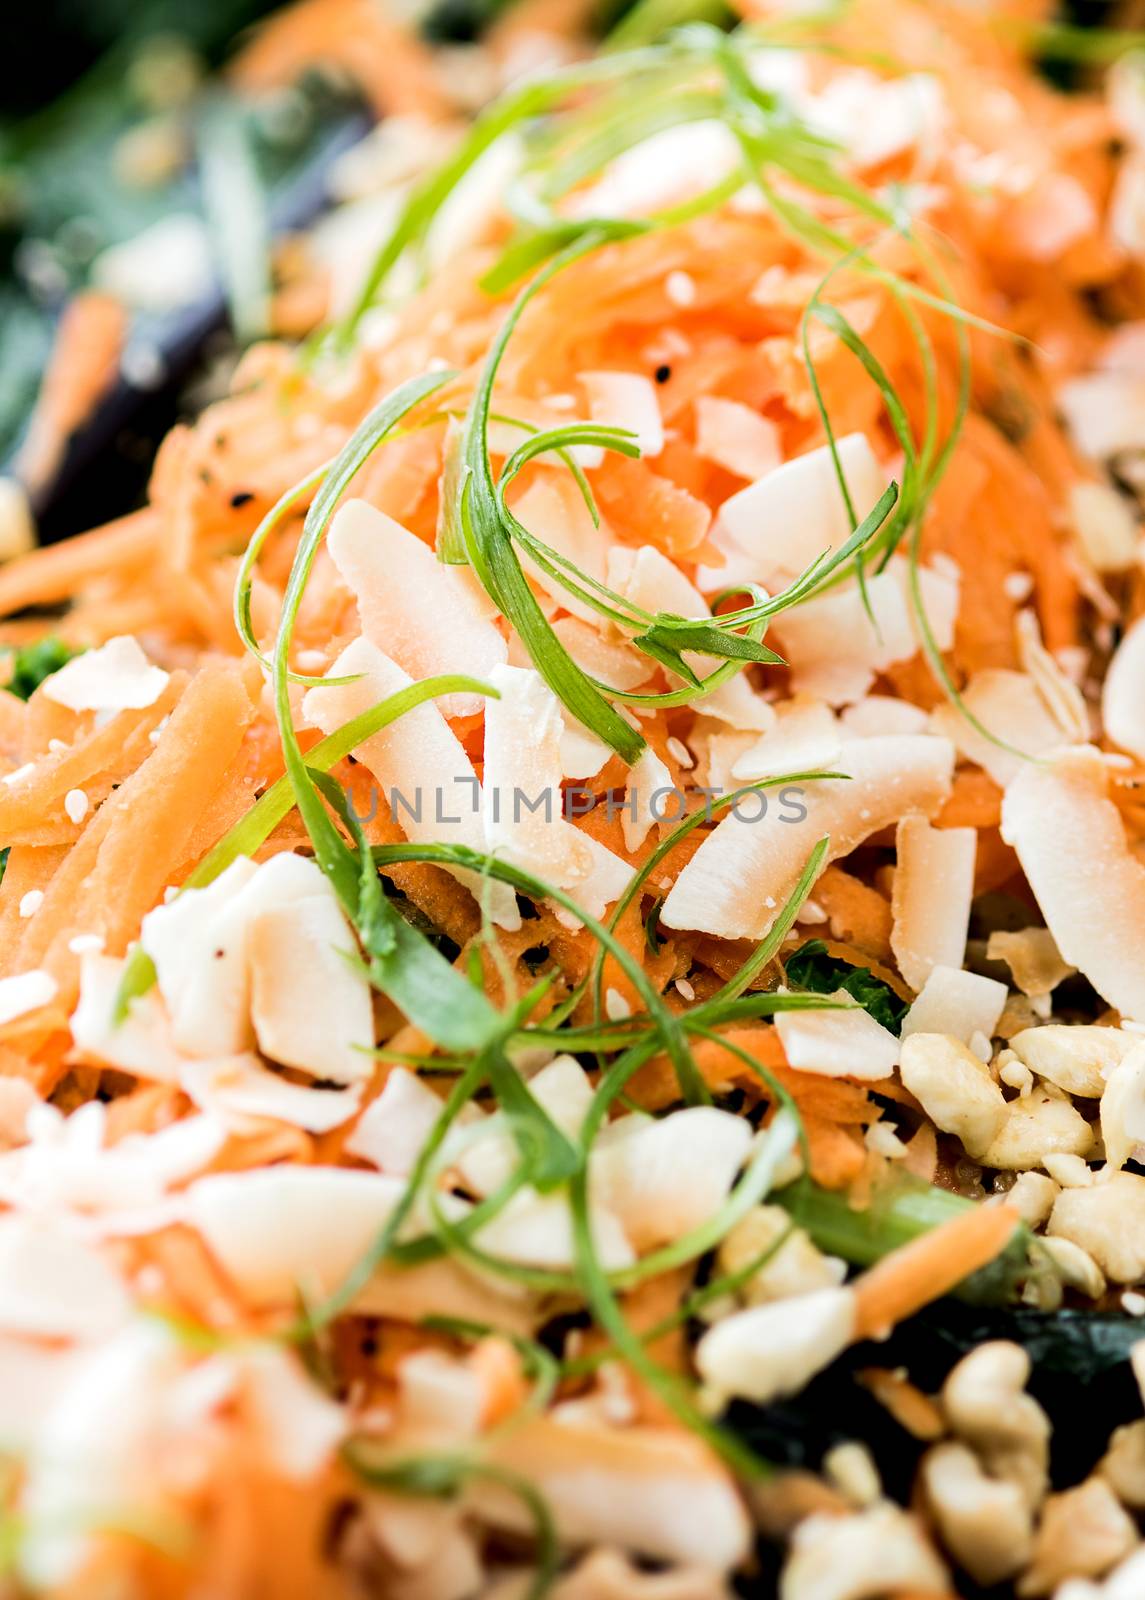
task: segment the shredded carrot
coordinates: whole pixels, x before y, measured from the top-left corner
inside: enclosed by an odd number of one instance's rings
[[[1000,1255],[1021,1225],[1019,1214],[1006,1204],[980,1204],[892,1252],[856,1281],[856,1339],[879,1337],[935,1299],[949,1293],[957,1285]]]

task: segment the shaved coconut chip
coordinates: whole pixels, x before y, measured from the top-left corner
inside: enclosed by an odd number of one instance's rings
[[[576,483],[563,471],[537,473],[522,492],[510,492],[508,502],[513,515],[537,539],[571,563],[580,573],[597,582],[604,582],[606,554],[609,538],[605,529],[597,527]],[[523,569],[557,605],[594,627],[599,627],[600,615],[589,605],[572,594],[555,578],[545,571],[526,549],[517,548]]]
[[[0,1217],[0,1330],[43,1338],[90,1340],[104,1338],[125,1320],[130,1310],[130,1298],[118,1274],[104,1258],[86,1244],[43,1219],[20,1215]]]
[[[1094,460],[1104,460],[1124,452],[1131,452],[1145,447],[1145,379],[1130,367],[1123,370],[1096,371],[1070,380],[1059,387],[1056,398],[1073,441],[1082,453]]]
[[[130,1000],[124,1020],[116,1021],[116,1006],[126,961],[89,951],[81,960],[79,1003],[69,1022],[78,1058],[105,1064],[150,1081],[177,1083],[184,1058],[173,1042],[167,1010],[156,988]]]
[[[809,784],[802,795],[806,818],[791,822],[769,817],[753,822],[730,811],[707,837],[679,875],[662,908],[661,919],[665,926],[711,933],[723,938],[762,939],[794,889],[814,843],[825,834],[831,839],[824,864],[852,852],[865,838],[914,811],[932,816],[949,793],[955,752],[947,740],[906,736],[869,739],[846,744],[838,765],[850,780],[826,780]]]
[[[1009,787],[1003,804],[1002,836],[1016,851],[1031,888],[1064,959],[1079,968],[1108,1003],[1130,1018],[1145,1021],[1145,868],[1130,849],[1120,814],[1106,794],[1106,770],[1099,752],[1087,747],[1060,753],[1052,763],[1027,767]]]
[[[1059,984],[1076,971],[1075,967],[1064,961],[1051,932],[1046,928],[1031,927],[1016,932],[996,931],[989,935],[986,954],[989,960],[1000,960],[1008,964],[1015,986],[1029,997],[1049,995]]]
[[[415,1074],[399,1066],[391,1070],[379,1096],[366,1108],[344,1146],[346,1151],[397,1177],[408,1177],[415,1167],[420,1153],[443,1109],[442,1099]]]
[[[1043,700],[1070,743],[1082,743],[1089,738],[1089,719],[1084,699],[1076,684],[1067,676],[1059,663],[1044,647],[1036,613],[1030,609],[1017,614],[1016,625],[1019,654],[1021,665],[1034,682]]]
[[[818,93],[805,97],[800,108],[814,128],[846,150],[852,163],[860,169],[881,164],[917,146],[933,150],[947,123],[946,100],[940,80],[927,73],[912,73],[891,79],[884,79],[859,68],[837,72]]]
[[[726,556],[726,567],[701,567],[696,578],[702,590],[711,591],[748,578],[770,586],[779,581],[794,579],[824,552],[842,547],[852,531],[829,446],[820,447],[775,468],[724,502],[711,534],[711,543]],[[877,460],[865,435],[856,432],[838,440],[839,458],[858,519],[865,518],[887,486],[888,476]]]
[[[669,770],[651,746],[647,746],[630,771],[621,818],[623,840],[627,851],[637,851],[651,828],[665,817],[665,805],[671,806],[676,791]]]
[[[976,1033],[989,1040],[996,1032],[1007,998],[1007,986],[1001,982],[978,974],[936,964],[932,969],[921,991],[906,1014],[901,1031],[903,1038],[918,1032],[947,1034],[968,1045]]]
[[[553,631],[576,664],[592,677],[625,691],[635,689],[646,683],[653,670],[651,661],[629,645],[603,635],[599,628],[576,617],[558,617],[552,625]],[[512,661],[514,665],[531,666],[531,659],[521,646],[521,659]]]
[[[830,1077],[845,1076],[865,1081],[876,1081],[890,1076],[899,1060],[900,1041],[865,1010],[856,1006],[844,990],[831,997],[849,1009],[804,1009],[777,1012],[775,1026],[789,1065],[796,1069]]]
[[[863,697],[879,672],[918,653],[919,641],[908,595],[908,570],[904,561],[896,558],[885,570],[867,579],[867,596],[875,621],[873,626],[857,584],[839,588],[781,614],[774,623],[781,651],[792,666],[792,681],[797,690],[842,706]],[[952,641],[957,605],[957,584],[950,576],[922,569],[919,575],[925,608],[939,649],[948,649]]]
[[[627,430],[632,433],[643,457],[653,458],[660,454],[664,445],[664,430],[656,389],[650,380],[642,375],[617,371],[581,372],[580,381],[588,400],[590,414],[594,422]]]
[[[133,636],[118,636],[98,648],[82,652],[45,680],[40,691],[44,697],[73,711],[115,712],[126,709],[141,709],[154,704],[166,686],[170,674],[151,664]]]
[[[733,1482],[704,1442],[688,1431],[639,1425],[616,1428],[585,1420],[567,1424],[544,1416],[525,1419],[487,1439],[487,1458],[510,1472],[523,1473],[551,1507],[561,1544],[594,1546],[600,1544],[631,1550],[654,1560],[694,1563],[708,1571],[728,1571],[745,1559],[752,1541],[746,1508]],[[533,1531],[528,1512],[517,1496],[476,1477],[469,1498],[481,1519],[528,1535]]]
[[[974,828],[934,829],[922,817],[912,816],[899,821],[896,838],[897,862],[893,888],[891,945],[901,973],[913,990],[920,990],[935,965],[960,968],[963,963],[974,884],[977,838]]]
[[[582,725],[566,714],[560,740],[560,764],[562,777],[583,780],[596,776],[611,758],[613,753],[611,747]]]
[[[416,681],[439,674],[460,673],[484,679],[492,668],[506,659],[506,644],[493,620],[494,610],[470,568],[441,564],[427,545],[394,520],[359,499],[343,502],[331,524],[327,544],[338,572],[356,596],[364,636],[388,654]],[[482,697],[468,693],[448,696],[439,703],[447,716],[473,715],[483,709]]]
[[[103,1212],[153,1206],[171,1189],[210,1166],[226,1141],[226,1129],[211,1116],[184,1117],[152,1134],[134,1133],[110,1145],[106,1143],[106,1106],[92,1100],[66,1117],[51,1105],[40,1105],[29,1118],[29,1143],[0,1157],[0,1198],[10,1205],[30,1208]]]
[[[426,1429],[456,1440],[459,1435],[472,1438],[480,1431],[484,1399],[480,1375],[470,1363],[436,1348],[413,1352],[402,1359],[397,1370],[401,1426],[421,1430]]]
[[[741,157],[733,135],[723,121],[705,119],[661,130],[621,153],[609,163],[596,182],[572,195],[567,210],[571,217],[645,217],[703,194],[740,165]]]
[[[957,707],[944,702],[931,713],[930,728],[952,740],[960,754],[979,766],[1003,788],[1027,765],[1022,755],[1039,756],[1064,744],[1064,731],[1040,694],[1032,678],[1027,673],[989,669],[973,676],[961,694],[965,709],[1001,744],[993,742],[975,728]]]
[[[906,701],[876,694],[868,696],[841,710],[840,719],[844,737],[872,737],[891,735],[919,734],[927,730],[929,717],[925,710]]]
[[[485,824],[488,847],[522,868],[568,891],[588,914],[598,918],[621,895],[635,869],[562,816],[560,741],[564,725],[559,703],[535,670],[503,667],[490,676],[501,697],[487,705],[485,721]],[[579,927],[579,919],[563,908],[554,906],[554,913],[565,926]]]
[[[711,1107],[689,1107],[658,1119],[632,1115],[612,1124],[595,1143],[589,1157],[590,1192],[603,1208],[617,1217],[637,1251],[672,1242],[711,1219],[725,1200],[751,1146],[752,1130],[743,1118]]]
[[[84,1354],[60,1347],[33,1343],[21,1337],[0,1334],[0,1442],[6,1454],[26,1455],[34,1445],[43,1420],[58,1393],[70,1380],[74,1368],[82,1363]]]
[[[698,718],[690,736],[693,748],[699,753],[700,761],[696,780],[703,779],[704,786],[718,793],[728,793],[739,786],[732,772],[735,765],[748,751],[756,747],[759,741],[753,732],[730,731],[710,723],[704,718]]]
[[[342,1407],[326,1396],[304,1371],[297,1357],[269,1344],[245,1350],[241,1357],[241,1379],[244,1408],[254,1429],[260,1450],[273,1471],[291,1481],[306,1482],[316,1477],[326,1466],[347,1430],[348,1421]]]
[[[738,780],[751,780],[830,768],[840,754],[842,746],[837,720],[828,706],[819,701],[798,698],[777,708],[778,720],[775,727],[734,762],[731,775]]]
[[[259,866],[241,856],[206,888],[186,890],[144,916],[139,942],[155,964],[160,991],[170,1014],[174,1043],[186,1054],[198,1057],[230,1056],[250,1048],[255,1041],[250,1019],[250,944],[254,922],[263,912],[285,907],[312,896],[333,894],[316,862],[285,851]]]
[[[621,897],[633,876],[636,869],[586,832],[579,835],[588,849],[589,867],[587,875],[569,889],[570,896],[587,914],[599,920],[604,916],[605,911]],[[559,905],[552,904],[551,908],[562,925],[575,929],[581,925],[579,919]]]
[[[182,1362],[176,1339],[157,1320],[136,1320],[71,1366],[69,1377],[42,1418],[35,1445],[25,1465],[20,1550],[20,1574],[33,1589],[51,1590],[77,1577],[90,1557],[98,1528],[120,1526],[128,1507],[135,1526],[161,1525],[171,1510],[157,1466],[167,1399]]]
[[[479,782],[472,762],[436,703],[426,702],[406,713],[356,747],[355,755],[379,781],[392,819],[399,822],[407,839],[416,843],[456,843],[484,854],[486,846]],[[380,702],[413,685],[407,673],[367,639],[359,638],[342,651],[330,669],[331,677],[355,676],[356,682],[311,689],[303,700],[304,715],[327,735]],[[451,874],[468,887],[480,903],[486,891],[493,922],[512,931],[520,927],[520,916],[512,888],[469,872],[455,871]]]
[[[1070,518],[1086,558],[1098,573],[1121,572],[1132,566],[1136,560],[1140,533],[1139,523],[1128,500],[1108,483],[1080,481],[1072,486],[1070,492]]]
[[[1111,741],[1140,760],[1145,761],[1145,617],[1141,617],[1128,629],[1111,659],[1102,691],[1102,718],[1105,731]]]
[[[608,553],[607,586],[639,608],[652,613],[667,612],[693,619],[706,619],[711,611],[701,594],[667,556],[655,547],[646,545],[635,550],[617,545]],[[745,675],[738,674],[705,695],[702,703],[705,714],[736,728],[765,730],[773,725],[774,715],[767,703],[751,687]],[[701,679],[711,674],[719,663],[698,652],[684,652],[683,659]],[[621,687],[626,687],[616,679],[608,679]]]
[[[358,1111],[361,1089],[340,1090],[320,1089],[293,1083],[265,1067],[256,1057],[248,1055],[217,1061],[198,1061],[185,1064],[180,1075],[180,1084],[195,1104],[240,1130],[250,1119],[271,1119],[317,1134],[326,1133],[348,1121]]]
[[[562,1192],[541,1195],[528,1184],[517,1191],[496,1216],[477,1231],[473,1241],[483,1252],[520,1265],[552,1270],[572,1270],[577,1260],[569,1198]],[[636,1256],[619,1220],[602,1206],[594,1205],[589,1212],[595,1255],[605,1271],[621,1270],[633,1264]]]
[[[758,480],[782,464],[782,451],[779,430],[776,424],[740,402],[712,396],[701,396],[695,402],[697,454],[736,475],[747,479]]]
[[[375,1173],[322,1166],[281,1165],[206,1177],[193,1184],[183,1200],[186,1223],[196,1229],[243,1296],[255,1307],[293,1304],[299,1292],[320,1297],[331,1294],[364,1255],[405,1189],[399,1180]]]
[[[1145,1040],[1130,1049],[1110,1072],[1100,1101],[1100,1122],[1107,1163],[1115,1170],[1119,1170],[1131,1157],[1135,1149],[1145,1142]]]
[[[251,1017],[262,1053],[278,1062],[342,1084],[358,1083],[372,1076],[373,1010],[370,982],[357,965],[357,943],[332,889],[324,881],[324,892],[264,912],[255,919],[250,930]]]
[[[442,1259],[411,1265],[382,1264],[352,1302],[355,1313],[417,1324],[430,1316],[447,1316],[494,1326],[503,1333],[532,1334],[544,1317],[538,1312],[536,1299],[518,1284],[508,1284],[498,1278],[495,1283],[478,1277],[451,1260]]]
[[[587,877],[591,865],[584,836],[562,817],[560,742],[564,724],[559,702],[536,670],[505,666],[496,668],[490,679],[501,698],[488,701],[485,717],[484,772],[484,823],[487,848],[522,869],[565,889]]]
[[[530,1092],[557,1127],[573,1139],[578,1139],[593,1098],[592,1086],[583,1067],[571,1055],[558,1055],[529,1080]],[[510,1179],[520,1160],[516,1141],[503,1113],[498,1112],[487,1119],[481,1138],[467,1144],[455,1163],[456,1169],[471,1192],[483,1198],[493,1193]]]
[[[42,970],[32,970],[0,979],[0,1025],[6,1024],[31,1013],[50,1003],[58,991],[58,985],[55,979],[49,972]]]

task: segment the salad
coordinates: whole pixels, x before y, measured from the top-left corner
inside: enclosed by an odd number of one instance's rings
[[[231,78],[255,102],[322,61],[357,80],[380,120],[333,160],[333,207],[265,248],[259,314],[221,392],[166,432],[141,506],[0,566],[0,1564],[12,1596],[390,1597],[394,1600],[972,1600],[975,1596],[1139,1600],[1145,1586],[1145,671],[1145,38],[1053,22],[1040,6],[858,0],[822,12],[752,1],[742,18],[645,0],[594,44],[585,7],[520,0],[458,54],[361,0],[300,0],[243,42]],[[72,302],[20,461],[43,466],[102,405],[123,329],[122,277]],[[254,281],[242,249],[223,260],[232,303]]]

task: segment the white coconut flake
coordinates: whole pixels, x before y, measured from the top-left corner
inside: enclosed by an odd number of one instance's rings
[[[366,1107],[344,1147],[347,1152],[394,1176],[404,1178],[410,1176],[425,1143],[442,1113],[443,1101],[415,1074],[398,1065],[389,1072],[380,1095]]]
[[[647,378],[638,374],[616,371],[581,372],[580,380],[588,400],[590,414],[594,422],[623,429],[633,434],[643,458],[654,458],[660,454],[664,445],[664,430],[655,385]]]
[[[831,591],[777,617],[774,629],[782,652],[792,665],[792,683],[797,690],[841,706],[863,697],[877,675],[896,662],[911,659],[919,650],[919,636],[910,605],[908,566],[902,558],[895,558],[884,571],[867,579],[867,598],[875,620],[873,625],[857,583]],[[918,574],[924,603],[938,649],[950,648],[957,611],[958,584],[950,575],[923,568]]]
[[[0,1025],[6,1024],[35,1011],[49,1003],[57,993],[58,985],[54,977],[45,970],[33,970],[0,979]]]
[[[907,736],[855,740],[845,746],[837,767],[850,779],[813,781],[804,786],[800,809],[784,814],[781,810],[753,821],[754,812],[737,815],[734,809],[724,816],[680,873],[661,910],[664,926],[707,932],[723,938],[763,939],[777,914],[765,904],[769,898],[777,908],[788,900],[817,839],[829,836],[827,862],[848,854],[869,836],[913,811],[932,816],[949,793],[955,752],[947,740]]]
[[[155,988],[131,1000],[123,1019],[116,1017],[118,995],[126,963],[123,959],[103,956],[98,948],[83,952],[80,969],[80,999],[70,1023],[74,1045],[80,1059],[114,1067],[148,1081],[178,1083],[183,1059],[172,1038],[170,1019],[159,992]]]
[[[1064,959],[1082,972],[1106,1001],[1132,1020],[1145,1019],[1145,868],[1130,848],[1119,811],[1107,795],[1107,771],[1099,751],[1084,747],[1060,753],[1053,762],[1027,765],[1008,788],[1003,805],[1002,838],[1014,848],[1049,929]]]
[[[142,709],[155,703],[166,686],[170,674],[150,663],[136,639],[130,635],[114,637],[102,646],[74,657],[44,681],[39,692],[46,698],[73,711],[115,712],[127,709]]]
[[[563,818],[560,781],[563,720],[559,702],[535,669],[498,667],[489,677],[501,698],[488,701],[485,717],[484,775],[484,827],[487,846],[518,867],[565,889],[587,877],[591,862],[585,836]]]
[[[361,1088],[334,1090],[293,1083],[269,1069],[254,1056],[239,1056],[228,1060],[187,1062],[180,1071],[180,1084],[194,1103],[226,1124],[236,1125],[240,1131],[251,1119],[269,1119],[322,1135],[343,1124],[358,1112]]]
[[[1132,623],[1118,646],[1109,665],[1102,692],[1102,718],[1106,734],[1112,742],[1138,759],[1145,760],[1145,616]]]
[[[925,819],[914,815],[899,821],[896,840],[896,867],[893,892],[891,946],[902,975],[914,990],[920,990],[935,965],[960,968],[963,963],[973,893],[977,835],[973,828],[933,829]]]
[[[532,535],[593,581],[604,582],[609,537],[605,528],[597,528],[575,482],[564,472],[537,473],[522,492],[515,486],[508,499],[513,515]],[[597,630],[601,619],[593,607],[571,593],[525,550],[520,551],[521,565],[540,590],[554,603]]]
[[[709,1107],[690,1107],[659,1118],[633,1115],[611,1125],[595,1142],[589,1160],[590,1194],[603,1208],[615,1215],[639,1252],[674,1241],[710,1219],[726,1199],[737,1174],[747,1158],[752,1138],[752,1128],[740,1117]]]
[[[779,429],[774,422],[740,402],[714,396],[701,396],[695,402],[697,454],[739,477],[755,482],[782,465],[782,450]]]
[[[648,613],[669,612],[691,619],[707,619],[711,611],[701,594],[670,559],[654,546],[647,545],[634,549],[616,545],[609,551],[606,578],[609,588]],[[775,713],[763,698],[753,690],[744,673],[738,675],[706,694],[702,702],[705,715],[738,729],[764,731],[774,726]],[[682,657],[701,679],[712,673],[715,665],[713,658],[685,650]],[[608,679],[623,687],[617,679]]]
[[[883,695],[871,694],[844,708],[840,714],[841,727],[845,738],[925,733],[928,726],[928,712],[906,701]]]
[[[0,1157],[0,1196],[6,1203],[46,1213],[60,1210],[98,1214],[156,1207],[170,1189],[203,1171],[215,1159],[226,1140],[226,1130],[212,1116],[186,1116],[151,1134],[135,1133],[108,1144],[106,1106],[88,1101],[66,1117],[50,1104],[35,1108],[27,1118],[28,1142]]]
[[[427,702],[408,711],[356,747],[355,754],[377,780],[382,793],[373,792],[368,810],[390,814],[411,842],[460,844],[482,854],[487,846],[482,818],[481,788],[471,760],[436,703]],[[413,685],[406,671],[363,637],[341,651],[329,675],[356,679],[348,684],[314,687],[303,698],[304,715],[327,735],[389,697]],[[521,920],[512,888],[460,870],[454,874],[480,900],[488,893],[491,917],[500,926],[516,930]]]
[[[1072,523],[1085,555],[1096,572],[1105,573],[1125,571],[1135,563],[1140,543],[1140,525],[1128,499],[1110,485],[1096,481],[1079,481],[1072,486],[1070,493],[1070,514]]]
[[[506,643],[495,624],[490,603],[470,569],[439,563],[430,547],[391,518],[359,499],[344,502],[332,521],[327,543],[335,565],[357,600],[364,635],[416,680],[441,674],[460,673],[481,679],[506,658]],[[446,716],[466,716],[482,710],[483,697],[465,692],[446,697],[439,705]]]
[[[726,567],[702,567],[696,577],[701,589],[709,592],[748,577],[769,587],[779,582],[792,580],[825,551],[839,549],[852,531],[829,447],[823,446],[782,464],[724,502],[712,531],[711,542],[726,556]],[[865,436],[856,432],[838,440],[839,458],[858,518],[866,517],[885,489],[888,479]]]
[[[800,698],[775,708],[778,716],[776,726],[734,762],[731,775],[737,780],[748,781],[794,773],[824,770],[832,766],[841,753],[842,741],[837,720],[830,708],[821,702],[808,698]]]
[[[0,1218],[0,1331],[38,1337],[89,1340],[103,1337],[120,1325],[129,1312],[130,1302],[125,1287],[110,1263],[97,1251],[61,1227],[42,1218],[11,1214]]]
[[[202,1178],[188,1189],[183,1203],[186,1222],[197,1230],[238,1289],[253,1306],[292,1305],[300,1292],[321,1297],[332,1293],[363,1256],[405,1189],[399,1180],[377,1173],[321,1166],[283,1165]]]
[[[273,1060],[346,1086],[372,1076],[374,1032],[371,987],[359,964],[357,942],[332,889],[324,878],[322,892],[262,912],[251,924],[249,942],[251,1017],[261,1052]]]
[[[861,1008],[842,990],[833,999],[846,1009],[811,1008],[777,1012],[775,1026],[789,1064],[796,1069],[826,1076],[846,1076],[865,1081],[877,1081],[890,1076],[899,1060],[900,1044],[898,1039]]]
[[[929,721],[933,730],[952,740],[961,755],[978,765],[1003,788],[1028,764],[1024,756],[1041,756],[1065,743],[1064,730],[1042,697],[1029,674],[1003,669],[988,669],[974,675],[961,693],[966,710],[994,737],[985,737],[956,707],[945,703],[935,709]]]
[[[520,1265],[559,1271],[573,1269],[577,1259],[569,1198],[564,1191],[541,1195],[529,1185],[519,1190],[494,1218],[475,1232],[474,1241],[482,1251]],[[596,1257],[605,1271],[619,1271],[635,1263],[635,1253],[617,1217],[598,1204],[590,1207],[590,1225]]]
[[[976,1033],[991,1038],[997,1029],[1008,994],[1007,985],[994,979],[955,968],[936,965],[931,970],[921,991],[909,1009],[902,1025],[902,1038],[914,1033],[938,1033],[950,1035],[968,1045]]]

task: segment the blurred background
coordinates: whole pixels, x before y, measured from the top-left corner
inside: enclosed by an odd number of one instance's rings
[[[36,535],[50,541],[112,517],[139,501],[157,442],[180,414],[219,391],[243,346],[271,332],[300,338],[323,313],[291,279],[291,240],[347,189],[343,156],[384,116],[424,118],[427,130],[478,105],[497,85],[479,41],[496,33],[508,14],[508,0],[306,0],[285,8],[253,0],[41,0],[35,7],[2,7],[0,57],[6,67],[0,107],[0,560],[19,551]],[[525,0],[560,33],[608,30],[624,11],[623,0]],[[1139,24],[1141,7],[1075,0],[1060,12],[1071,30]],[[639,0],[671,20],[686,14],[731,21],[723,0]],[[1085,50],[1051,51],[1046,68],[1062,82],[1086,70]],[[499,79],[530,64],[527,51],[519,63],[499,62]],[[436,59],[432,85],[419,51]]]

